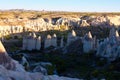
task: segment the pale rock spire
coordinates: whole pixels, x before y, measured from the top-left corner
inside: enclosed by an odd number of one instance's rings
[[[51,39],[51,35],[48,34],[47,37],[47,39]]]
[[[56,34],[53,34],[53,37],[56,38],[57,37]]]
[[[67,45],[68,45],[72,42],[76,40],[77,36],[76,37],[76,33],[73,29],[72,32],[68,33],[67,40]]]
[[[90,31],[84,36],[82,42],[83,40],[83,52],[86,53],[90,52],[90,51],[95,49],[96,45],[95,47],[96,43],[96,38],[94,37],[93,39]]]
[[[6,54],[7,53],[1,41],[0,42],[0,53],[5,53]]]
[[[88,33],[88,37],[91,38],[92,38],[92,35],[90,31]]]
[[[117,30],[116,29],[115,36],[118,37],[119,37],[119,34]]]
[[[36,38],[36,35],[33,31],[32,35],[33,33],[33,38]]]
[[[39,36],[36,41],[36,50],[40,50],[41,46],[41,36]]]
[[[8,55],[6,50],[3,45],[1,41],[0,42],[0,65],[4,66],[4,67],[9,70],[22,71],[26,71],[22,68],[24,67],[18,63],[18,62],[14,60]]]
[[[41,40],[41,36],[40,37],[39,35],[38,40]]]
[[[72,36],[74,36],[75,38],[76,34],[76,33],[73,29],[72,32]]]
[[[28,36],[32,36],[32,32],[31,34],[30,32]]]
[[[55,47],[57,47],[57,38],[56,34],[53,34],[53,36],[51,40],[51,45]]]
[[[51,37],[52,39],[51,35],[48,34],[46,39],[45,40],[44,48],[47,48],[51,46]]]
[[[35,50],[36,46],[36,34],[34,33],[30,33],[29,37],[27,39],[27,50],[31,51],[34,50]]]

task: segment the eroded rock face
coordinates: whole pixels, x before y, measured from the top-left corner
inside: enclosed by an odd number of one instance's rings
[[[51,46],[56,47],[57,47],[57,38],[56,34],[53,34],[53,36],[49,35],[47,35],[47,38],[45,40],[45,46],[44,47],[45,49]]]
[[[43,77],[44,76],[40,73],[34,73],[24,72],[20,72],[16,71],[8,70],[2,66],[0,64],[0,73],[1,77],[0,75],[0,80],[41,80]]]
[[[36,72],[40,72],[44,74],[45,75],[47,75],[47,70],[43,67],[40,65],[38,65],[38,67],[37,65],[33,71]]]
[[[120,16],[116,16],[118,15],[114,16],[107,16],[107,17],[110,22],[111,23],[117,26],[119,26],[120,24]]]
[[[67,40],[67,45],[69,45],[69,44],[77,39],[76,34],[76,33],[73,29],[72,32],[68,33]]]
[[[81,20],[79,24],[81,28],[82,27],[85,27],[90,26],[89,22],[88,24],[86,20]]]
[[[37,37],[35,33],[33,32],[34,33],[30,33],[29,36],[23,38],[23,44],[22,49],[25,50],[31,51],[34,50],[40,50],[41,48],[41,36]]]
[[[19,33],[27,31],[42,31],[55,30],[59,30],[61,29],[60,26],[66,26],[66,29],[64,30],[68,30],[69,28],[73,28],[73,29],[77,27],[85,27],[94,26],[109,27],[114,25],[115,26],[120,26],[120,16],[118,15],[111,15],[113,16],[107,15],[103,15],[99,16],[96,15],[92,16],[83,16],[79,17],[81,16],[72,17],[68,16],[70,17],[60,17],[54,18],[52,21],[52,18],[43,18],[41,17],[32,19],[28,18],[29,19],[24,18],[22,19],[12,18],[14,19],[8,18],[4,19],[0,19],[0,37],[10,34],[15,33]]]
[[[14,69],[15,67],[15,65],[12,60],[8,55],[1,41],[0,42],[0,64],[4,66],[5,68],[10,69]]]
[[[116,31],[113,27],[110,31],[109,37],[104,39],[105,40],[101,42],[98,47],[97,51],[97,55],[104,57],[106,57],[110,59],[108,60],[112,60],[111,61],[116,59],[116,58],[120,57],[120,38],[118,32],[119,31]]]
[[[81,20],[78,18],[80,17],[76,18],[61,18],[56,21],[56,25],[60,25],[69,26],[77,26],[77,21]]]
[[[1,41],[0,42],[0,65],[4,66],[5,68],[9,70],[13,70],[24,71],[24,68],[16,61],[11,58],[7,53]]]
[[[92,49],[93,51],[93,42],[94,42],[92,37],[91,32],[89,32],[84,36],[83,41],[83,52],[87,53],[91,51]]]
[[[80,80],[78,79],[63,77],[55,76],[53,75],[49,76],[45,76],[41,73],[40,72],[36,72],[32,73],[28,72],[25,71],[22,65],[21,65],[16,61],[14,60],[10,57],[8,55],[1,41],[0,42],[0,80]],[[46,64],[44,63],[40,63],[44,65]]]

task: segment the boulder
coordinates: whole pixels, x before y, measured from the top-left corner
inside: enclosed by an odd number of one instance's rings
[[[34,72],[40,72],[45,75],[47,75],[47,70],[43,67],[40,65],[39,65],[35,67],[33,71]]]

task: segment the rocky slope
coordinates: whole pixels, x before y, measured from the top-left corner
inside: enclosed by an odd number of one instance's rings
[[[80,80],[75,78],[60,77],[56,75],[46,76],[39,72],[40,73],[36,72],[32,73],[28,72],[25,71],[23,66],[16,61],[14,60],[10,57],[9,56],[6,51],[1,41],[0,42],[0,80]]]
[[[82,27],[87,27],[91,26],[95,27],[99,26],[100,27],[114,27],[112,26],[119,27],[120,25],[120,17],[119,13],[93,13],[95,14],[87,13],[83,13],[67,12],[55,12],[39,11],[26,11],[18,10],[14,10],[12,11],[0,11],[0,37],[3,37],[7,35],[15,33],[19,33],[31,31],[39,32],[42,31],[56,30],[63,31],[71,29],[74,29]]]
[[[25,72],[21,72],[9,70],[5,69],[4,67],[0,65],[0,80],[83,80],[81,79],[74,78],[60,77],[56,75],[44,76],[43,74],[39,73],[35,73]]]
[[[0,27],[3,27],[0,29],[2,32],[2,30],[4,31],[6,27],[6,30],[11,29],[10,27],[14,26],[16,29],[15,30],[19,29],[21,32],[20,28],[16,28],[18,27],[25,27],[25,30],[43,31],[50,30],[57,30],[55,29],[59,30],[61,25],[71,27],[81,27],[92,26],[96,26],[109,27],[115,25],[115,26],[119,26],[120,24],[120,17],[119,13],[83,13],[67,12],[55,12],[39,11],[34,11],[18,10],[11,10],[7,11],[0,11]]]

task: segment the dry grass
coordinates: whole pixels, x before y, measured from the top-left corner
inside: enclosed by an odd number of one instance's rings
[[[87,12],[72,12],[58,11],[60,12],[56,11],[41,11],[27,10],[7,10],[3,11],[0,11],[0,25],[24,25],[24,22],[28,20],[42,18],[46,18],[48,19],[60,17],[68,18],[68,17],[72,18],[70,17],[75,18],[79,18],[81,16],[92,16],[90,15],[98,16],[105,15],[103,16],[107,15],[112,16],[116,15],[120,15],[120,12],[112,13],[101,13],[93,12],[95,13]]]
[[[25,10],[9,10],[5,11],[0,11],[0,18],[5,18],[3,17],[7,18],[5,17],[10,18],[24,17],[23,18],[27,17],[27,18],[35,16],[44,17],[50,18],[59,17],[66,17],[64,16],[70,17],[68,16],[72,17],[71,16],[73,17],[84,16],[89,16],[93,15],[97,16],[104,15],[120,15],[120,12],[115,12],[107,13],[101,12],[103,13],[93,12],[72,12],[58,11],[60,12],[56,11],[39,11]]]

